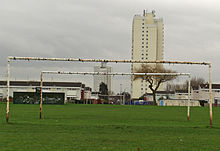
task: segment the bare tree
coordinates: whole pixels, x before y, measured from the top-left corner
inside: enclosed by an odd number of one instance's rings
[[[205,84],[209,83],[204,80],[206,79],[195,77],[194,76],[191,80],[191,87],[194,89],[198,89],[201,84]],[[186,81],[185,84],[188,88],[188,81]]]
[[[183,90],[188,90],[188,88],[186,84],[186,83],[181,84],[175,83],[167,83],[166,86],[166,91],[170,91]],[[188,82],[187,80],[186,82]]]
[[[103,82],[101,82],[99,86],[99,92],[103,95],[108,95],[108,90],[107,85]]]
[[[168,91],[183,90],[187,90],[188,88],[188,80],[187,80],[182,84],[174,84],[168,83],[166,86],[166,90]],[[194,89],[198,89],[201,84],[205,84],[209,82],[205,81],[205,79],[197,77],[193,77],[193,79],[192,77],[190,81],[191,83],[191,87]]]
[[[154,105],[157,105],[156,98],[156,93],[161,84],[167,81],[168,81],[172,80],[176,78],[176,76],[172,76],[158,75],[160,76],[153,75],[147,76],[139,75],[135,75],[134,78],[134,80],[138,79],[142,79],[147,81],[150,89],[151,89],[153,96],[153,101]],[[135,72],[140,73],[176,73],[176,72],[172,70],[166,69],[160,64],[156,65],[152,65],[142,64],[140,68],[136,69],[135,68]]]

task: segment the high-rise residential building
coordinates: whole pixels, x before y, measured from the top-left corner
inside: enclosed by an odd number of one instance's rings
[[[132,60],[142,60],[153,61],[157,60],[158,61],[163,60],[163,51],[164,45],[163,47],[164,42],[163,37],[164,39],[164,33],[163,22],[162,18],[156,18],[155,15],[155,11],[149,12],[148,13],[145,9],[142,15],[135,15],[133,19],[132,32]],[[147,92],[151,92],[148,87],[147,81],[139,79],[135,80],[134,81],[132,77],[131,90],[132,98],[135,99],[139,98],[141,96]],[[135,73],[135,69],[141,68],[141,64],[133,63],[131,66],[131,71]]]
[[[106,84],[108,89],[109,95],[112,91],[112,87],[113,77],[112,75],[107,75],[107,72],[108,73],[111,73],[112,71],[112,67],[108,66],[107,67],[107,63],[103,62],[102,61],[101,66],[94,66],[94,72],[102,72],[106,73],[106,74],[106,75],[98,75],[94,75],[94,90],[95,92],[99,92],[99,87],[102,82]]]

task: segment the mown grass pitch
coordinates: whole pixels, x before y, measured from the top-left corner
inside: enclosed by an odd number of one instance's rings
[[[81,104],[53,105],[43,105],[43,120],[39,119],[39,105],[18,105],[11,104],[10,109],[10,114],[9,125],[5,121],[5,110],[6,104],[0,103],[0,151],[53,151],[57,150],[62,151],[83,151],[90,150],[94,151],[111,150],[115,151],[160,150],[174,151],[183,150],[207,150],[211,151],[216,150],[220,151],[220,108],[214,108],[214,128],[209,128],[209,112],[208,108],[198,107],[192,107],[190,121],[186,121],[186,107],[165,107],[143,106],[128,106],[106,105],[87,105]]]

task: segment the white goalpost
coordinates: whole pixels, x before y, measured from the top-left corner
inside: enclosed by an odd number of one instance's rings
[[[8,65],[7,84],[7,98],[6,117],[6,121],[8,124],[9,118],[9,100],[10,82],[10,65],[11,61],[48,61],[67,62],[100,62],[123,63],[141,63],[150,64],[154,63],[163,64],[176,64],[195,65],[201,65],[208,66],[209,68],[209,109],[210,123],[210,127],[212,127],[212,121],[213,117],[212,110],[212,88],[211,69],[211,63],[207,62],[200,62],[182,61],[155,61],[137,60],[121,60],[95,59],[83,59],[65,58],[53,58],[35,57],[15,57],[9,56],[8,59]]]
[[[187,111],[187,120],[189,120],[190,114],[190,96],[191,78],[190,73],[120,73],[116,72],[112,73],[100,72],[80,72],[62,71],[41,71],[40,82],[40,120],[42,117],[42,113],[43,95],[43,75],[46,74],[62,74],[79,75],[111,75],[115,76],[122,75],[120,76],[133,75],[150,76],[188,76],[188,94]]]

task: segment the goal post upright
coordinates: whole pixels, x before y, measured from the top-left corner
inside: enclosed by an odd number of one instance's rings
[[[9,56],[8,58],[8,62],[7,87],[7,106],[6,110],[7,114],[6,121],[8,124],[9,116],[9,94],[10,88],[9,90],[10,84],[10,62],[11,60],[36,61],[58,61],[65,62],[63,61],[70,62],[103,62],[122,63],[152,63],[171,64],[177,64],[200,65],[208,65],[209,67],[209,101],[210,119],[210,126],[211,128],[213,123],[212,121],[213,117],[212,110],[212,89],[211,70],[211,63],[205,62],[200,62],[182,61],[153,61],[135,60],[118,60],[100,59],[83,59],[65,58],[55,58],[37,57],[23,57]]]
[[[7,101],[6,105],[7,103],[6,112],[6,121],[8,124],[9,120],[9,109],[10,97],[9,99],[10,93],[10,61],[11,61],[9,57],[8,58],[8,62],[7,66],[8,70],[7,75]]]
[[[42,91],[43,83],[43,74],[41,71],[41,73],[40,80],[41,78],[40,85],[40,120],[42,117],[42,109],[43,95],[43,91],[42,93],[43,89]]]
[[[191,90],[190,92],[191,84],[191,77],[189,73],[188,78],[188,102],[187,115],[187,119],[189,122],[190,112],[190,102],[191,96],[190,98],[191,94]]]
[[[211,69],[211,63],[209,63],[209,103],[210,117],[210,127],[212,127],[213,122],[213,118],[212,103],[212,84]]]

